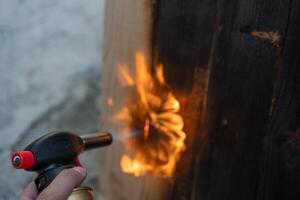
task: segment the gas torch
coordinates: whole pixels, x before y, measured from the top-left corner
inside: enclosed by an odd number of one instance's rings
[[[38,175],[35,179],[35,183],[38,191],[40,192],[47,187],[58,174],[65,169],[81,165],[78,157],[80,153],[90,149],[106,146],[112,143],[112,135],[107,132],[102,132],[95,134],[81,136],[67,131],[60,131],[58,132],[51,132],[37,139],[27,146],[24,150],[13,152],[11,156],[11,161],[13,166],[18,169],[24,169],[28,171],[34,171],[38,173]],[[93,190],[89,187],[80,186],[80,187],[75,188],[67,200],[93,200]]]

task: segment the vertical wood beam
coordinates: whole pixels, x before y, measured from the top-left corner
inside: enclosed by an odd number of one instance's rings
[[[266,200],[273,199],[277,200],[285,199],[287,200],[300,199],[300,193],[299,189],[300,185],[300,120],[300,58],[299,54],[300,50],[300,1],[291,0],[289,6],[289,10],[287,24],[283,37],[283,43],[280,55],[280,61],[277,66],[277,77],[276,81],[273,102],[273,106],[271,111],[267,134],[264,145],[264,157],[263,157],[261,178],[258,196],[258,200]]]
[[[123,90],[118,79],[118,69],[117,65],[121,63],[126,64],[130,72],[134,75],[135,69],[135,56],[137,52],[143,52],[146,57],[148,65],[150,65],[152,28],[152,6],[151,1],[147,0],[106,0],[105,19],[104,53],[103,60],[102,83],[103,98],[102,101],[102,112],[101,129],[117,130],[111,122],[112,117],[117,113],[124,102],[122,100],[131,94]],[[154,200],[156,194],[161,193],[164,187],[157,184],[156,186],[150,187],[152,183],[149,177],[143,177],[139,178],[123,173],[120,168],[120,159],[125,150],[121,140],[117,140],[121,137],[119,133],[113,133],[116,139],[111,147],[103,151],[100,156],[100,166],[99,170],[101,171],[99,179],[101,198],[110,200],[115,199],[119,199],[138,200],[147,198],[154,195]],[[108,106],[106,102],[108,98],[113,99],[114,106]]]
[[[217,28],[216,24],[217,12],[217,0],[160,0],[158,2],[154,27],[154,49],[156,62],[163,63],[166,79],[181,104],[181,113],[184,119],[187,136],[186,141],[187,149],[182,155],[181,159],[178,163],[171,194],[169,199],[191,199],[195,195],[196,187],[195,183],[197,178],[197,167],[201,150],[202,141],[205,140],[204,116],[206,104],[206,97],[209,78],[214,39],[215,33]]]
[[[198,147],[199,143],[194,141],[194,137],[201,137],[203,126],[203,118],[211,58],[211,46],[215,25],[216,1],[203,0],[199,1],[189,0],[185,1],[173,0],[169,1],[165,0],[151,1],[155,4],[149,8],[149,1],[140,1],[128,0],[124,3],[120,0],[107,0],[106,12],[104,68],[103,78],[104,98],[111,97],[115,99],[120,99],[129,94],[124,94],[118,87],[116,65],[120,60],[134,67],[134,55],[141,47],[148,56],[149,64],[163,63],[167,81],[182,105],[182,113],[185,119],[185,129],[188,133],[188,148],[178,166],[175,178],[167,180],[154,178],[150,176],[143,178],[135,178],[130,175],[125,175],[120,172],[119,165],[120,156],[125,149],[118,147],[114,147],[103,154],[101,171],[105,173],[100,176],[101,193],[108,199],[188,199],[192,197],[195,173],[195,164],[199,151]],[[103,103],[102,124],[104,128],[108,126],[106,117],[114,115],[116,108],[109,108]],[[147,11],[145,16],[144,7]],[[116,103],[121,105],[122,101]],[[130,70],[135,71],[131,66]]]
[[[187,142],[188,148],[179,162],[175,177],[171,180],[156,179],[150,176],[139,178],[124,174],[120,171],[119,164],[120,157],[124,150],[119,142],[102,154],[100,185],[101,192],[106,199],[188,199],[215,200],[238,199],[249,200],[258,199],[267,200],[279,197],[286,197],[290,193],[280,189],[280,183],[287,181],[287,185],[294,182],[286,171],[286,166],[279,166],[285,159],[282,155],[282,143],[277,142],[278,136],[284,135],[299,123],[299,69],[299,55],[294,52],[299,52],[299,1],[269,0],[230,1],[218,0],[159,0],[155,1],[141,0],[108,0],[106,7],[106,15],[103,81],[103,102],[109,97],[117,100],[114,107],[109,107],[103,103],[102,128],[109,127],[108,117],[114,115],[124,96],[129,95],[118,86],[116,65],[120,62],[127,64],[134,73],[134,56],[137,51],[143,51],[147,57],[148,64],[163,63],[167,81],[182,105],[181,113],[185,119],[185,130],[188,134]],[[278,33],[282,39],[277,46],[252,33],[253,29],[268,33]]]
[[[220,16],[218,23],[220,32],[216,44],[214,53],[210,79],[210,84],[208,92],[207,123],[209,137],[206,143],[206,148],[199,168],[200,174],[198,185],[197,199],[221,200],[237,199],[250,200],[257,199],[262,175],[261,163],[264,158],[264,143],[268,130],[269,119],[275,87],[278,66],[281,60],[280,54],[283,43],[281,42],[277,47],[269,42],[254,35],[252,31],[257,30],[268,32],[277,32],[282,37],[285,33],[287,26],[290,7],[290,1],[276,0],[225,1],[220,0],[219,12]],[[253,27],[245,31],[245,27]]]

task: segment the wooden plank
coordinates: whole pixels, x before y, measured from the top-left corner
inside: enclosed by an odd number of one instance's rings
[[[198,150],[194,137],[200,137],[199,127],[201,127],[203,117],[205,101],[206,91],[208,83],[211,46],[215,24],[215,17],[216,3],[212,3],[208,0],[203,0],[199,1],[189,0],[184,3],[181,1],[171,1],[161,0],[155,2],[152,12],[152,20],[153,29],[149,28],[149,21],[144,19],[146,17],[141,15],[142,9],[132,11],[136,4],[142,5],[146,4],[140,2],[127,0],[126,4],[119,4],[120,0],[115,0],[107,2],[105,49],[103,81],[104,94],[104,98],[111,97],[114,99],[121,99],[130,94],[123,93],[117,84],[117,72],[115,66],[119,60],[129,64],[131,71],[134,71],[134,60],[133,55],[142,47],[147,54],[150,50],[149,40],[150,38],[152,43],[151,50],[156,63],[163,63],[167,81],[182,105],[182,109],[181,114],[185,116],[186,130],[189,135],[187,143],[189,147],[184,155],[176,173],[176,177],[172,179],[159,179],[148,176],[145,178],[134,178],[130,175],[122,174],[119,168],[120,155],[125,151],[117,144],[102,155],[102,161],[100,181],[100,192],[104,194],[105,199],[189,199],[192,195],[192,187],[194,180],[194,165]],[[117,112],[118,106],[110,108],[103,104],[102,121],[102,127],[109,127],[106,118]],[[119,24],[126,23],[131,20],[135,20],[135,24],[129,28],[126,26],[119,27]],[[176,48],[172,48],[174,44],[178,44]],[[122,102],[117,102],[117,105],[122,105]],[[132,32],[140,29],[136,34]],[[152,59],[148,57],[150,64]],[[199,122],[199,115],[202,119]],[[134,39],[131,35],[135,35]],[[171,187],[173,182],[173,190]],[[149,34],[150,31],[153,35]]]
[[[276,67],[280,61],[280,48],[276,47],[267,40],[255,36],[251,31],[258,30],[269,33],[270,31],[277,32],[282,36],[286,30],[290,5],[287,1],[277,0],[221,1],[218,12],[220,16],[219,21],[220,33],[215,47],[208,94],[208,104],[206,116],[208,133],[208,138],[199,169],[198,185],[196,199],[222,200],[237,199],[250,200],[257,199],[259,183],[261,174],[261,163],[264,141],[268,128],[269,116],[274,88],[274,84],[277,71]],[[254,29],[246,31],[243,28],[252,23]]]
[[[208,69],[210,60],[211,46],[214,29],[217,5],[217,1],[199,0],[200,1],[190,0],[183,1],[179,0],[160,0],[158,6],[158,15],[154,29],[155,36],[156,58],[157,59],[164,64],[167,78],[168,81],[174,89],[182,90],[188,93],[193,89],[194,83],[190,79],[193,75],[196,69]]]
[[[187,134],[186,142],[187,148],[179,161],[173,183],[172,191],[168,199],[189,199],[193,198],[195,191],[195,185],[197,174],[195,168],[197,165],[201,142],[205,138],[204,133],[205,133],[203,123],[206,100],[206,96],[209,78],[213,38],[216,27],[216,20],[217,0],[161,0],[157,2],[157,7],[154,28],[154,41],[153,45],[155,54],[155,59],[157,63],[163,63],[166,79],[176,97],[181,102],[181,114],[184,118],[185,126],[184,130]]]
[[[126,64],[130,73],[135,74],[135,56],[137,52],[142,52],[146,57],[147,63],[150,67],[152,24],[152,5],[150,1],[146,0],[110,0],[106,2],[105,29],[105,37],[102,78],[102,92],[103,90],[101,129],[106,129],[114,131],[118,130],[115,123],[112,124],[111,120],[124,104],[123,99],[132,94],[121,87],[118,78],[118,63]],[[99,179],[101,198],[110,200],[115,199],[129,200],[152,199],[164,199],[165,185],[168,186],[168,182],[166,183],[162,180],[150,177],[143,177],[137,178],[132,175],[123,173],[120,168],[120,159],[125,150],[122,141],[118,140],[120,134],[114,132],[115,140],[112,146],[104,151],[99,155],[100,159],[100,165],[99,170],[101,171]],[[109,106],[106,101],[110,99],[114,106]]]
[[[187,142],[188,148],[178,166],[175,177],[171,180],[159,179],[149,176],[138,178],[122,173],[119,166],[120,157],[124,151],[121,143],[117,140],[113,147],[105,151],[101,156],[100,192],[104,195],[104,199],[205,199],[213,200],[240,199],[271,199],[278,196],[287,197],[289,190],[279,188],[280,181],[287,181],[286,186],[295,182],[285,168],[276,167],[272,170],[273,164],[280,162],[280,148],[274,139],[290,130],[299,123],[297,114],[299,94],[299,83],[295,80],[299,72],[297,68],[300,59],[293,49],[299,47],[294,35],[299,35],[299,29],[294,28],[293,23],[297,24],[299,3],[295,1],[271,0],[228,1],[218,0],[159,0],[155,1],[121,0],[109,0],[106,5],[105,48],[104,54],[102,124],[103,129],[112,127],[109,120],[118,110],[123,103],[122,101],[129,93],[121,89],[118,83],[118,74],[116,66],[120,62],[127,64],[130,71],[134,73],[134,57],[137,51],[141,51],[146,55],[149,67],[153,63],[163,63],[167,81],[182,105],[181,113],[185,119],[185,130],[188,134]],[[275,45],[261,34],[277,33],[287,40]],[[107,98],[115,99],[113,107],[107,106],[105,102]],[[275,195],[274,191],[280,191],[280,195]],[[274,176],[281,169],[280,176]],[[254,29],[260,33],[253,34]],[[276,77],[279,72],[282,76]]]
[[[280,200],[283,199],[289,200],[296,199],[300,199],[300,193],[299,189],[300,185],[300,139],[300,128],[300,58],[299,54],[300,50],[300,1],[291,1],[288,22],[286,30],[284,34],[284,41],[280,55],[281,60],[277,67],[278,69],[278,75],[276,83],[276,90],[274,95],[272,112],[270,118],[268,133],[265,142],[265,152],[262,167],[260,189],[258,197],[263,200],[276,199]]]

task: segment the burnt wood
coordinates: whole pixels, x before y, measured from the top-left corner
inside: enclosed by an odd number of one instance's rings
[[[144,52],[148,64],[154,70],[156,64],[163,63],[166,81],[181,104],[181,113],[184,118],[187,148],[177,165],[175,176],[170,179],[165,179],[151,176],[137,177],[123,173],[119,166],[120,157],[126,151],[120,142],[115,141],[115,146],[101,153],[100,193],[107,199],[159,199],[230,200],[289,200],[300,199],[300,135],[299,131],[300,117],[299,45],[300,27],[300,0],[146,0],[109,0],[106,5],[106,16],[103,77],[102,128],[115,128],[108,119],[116,114],[122,105],[124,97],[132,94],[122,89],[118,81],[118,64],[122,63],[127,65],[130,72],[135,73],[135,56],[137,52]],[[115,99],[114,106],[108,106],[105,100],[109,98]]]
[[[293,200],[300,199],[300,126],[300,58],[299,54],[300,50],[300,1],[290,1],[290,10],[288,16],[287,24],[283,39],[284,39],[280,56],[280,61],[277,66],[278,70],[277,80],[275,86],[274,103],[268,126],[267,136],[264,145],[264,155],[262,165],[262,169],[259,194],[258,199],[268,200],[269,199],[282,199]]]
[[[159,0],[157,6],[158,10],[154,27],[154,45],[157,61],[164,63],[167,79],[172,87],[186,94],[197,88],[204,89],[202,93],[198,91],[198,96],[191,95],[189,100],[191,107],[199,109],[196,133],[190,135],[187,141],[189,148],[179,164],[172,193],[171,199],[251,199],[272,199],[279,197],[278,192],[287,197],[290,186],[279,185],[287,181],[291,181],[287,174],[282,156],[282,151],[289,151],[281,147],[286,143],[279,143],[278,136],[287,134],[287,124],[295,124],[298,101],[296,87],[298,59],[296,47],[297,41],[297,22],[298,6],[295,2],[282,0],[268,1],[255,0],[247,1],[204,1],[197,1]],[[273,32],[278,32],[282,39],[277,47],[272,45],[269,41],[254,37],[251,33],[254,29],[268,33]],[[204,102],[200,99],[205,97],[205,87],[199,87],[209,79],[207,111],[205,116],[202,112],[205,108],[201,107]],[[197,69],[205,70],[210,77],[200,76],[203,80],[197,80],[193,79]],[[193,165],[197,164],[197,154],[201,154],[198,172],[193,170]],[[253,30],[243,31],[249,25],[253,26]],[[203,120],[206,115],[206,122],[205,128]],[[192,187],[196,181],[196,187]]]
[[[299,9],[299,2],[290,0],[251,0],[247,1],[237,0],[226,1],[222,0],[158,0],[156,4],[153,28],[153,46],[156,62],[163,62],[166,75],[166,79],[179,98],[184,94],[188,98],[180,98],[184,108],[183,113],[186,119],[186,129],[189,134],[187,140],[188,148],[179,164],[171,193],[170,199],[228,200],[237,199],[249,200],[260,199],[288,199],[299,198],[299,169],[298,156],[299,151],[295,146],[299,145],[299,136],[295,133],[299,125]],[[274,34],[280,37],[278,44],[272,43],[270,39],[255,36],[254,31],[259,31],[265,34]],[[290,167],[290,154],[293,154],[293,168]],[[189,120],[198,125],[189,128]],[[198,109],[197,113],[186,113],[192,109]],[[196,119],[189,119],[192,115],[196,115]],[[198,79],[194,77],[199,75]]]
[[[175,90],[180,89],[185,92],[190,92],[193,88],[194,84],[192,80],[195,70],[200,68],[205,70],[209,68],[210,55],[212,46],[212,41],[214,30],[217,5],[215,0],[209,1],[211,0],[158,0],[156,4],[156,13],[153,29],[154,37],[153,44],[156,62],[160,62],[164,64],[165,75],[169,83]]]
[[[199,154],[199,139],[204,136],[203,124],[206,94],[207,89],[213,43],[215,30],[217,29],[216,19],[217,7],[217,0],[157,0],[155,6],[153,32],[153,48],[155,63],[163,63],[166,80],[181,103],[181,113],[185,120],[185,131],[188,136],[186,140],[187,148],[178,164],[172,187],[169,193],[169,199],[191,199],[195,194],[195,183],[197,175],[195,168]]]
[[[290,24],[291,10],[295,13],[299,12],[299,7],[293,7],[296,2],[279,0],[271,1],[251,0],[253,1],[220,1],[222,4],[219,24],[221,28],[213,55],[213,62],[211,70],[210,84],[208,92],[207,125],[209,138],[205,142],[205,149],[199,170],[201,174],[198,178],[197,199],[221,200],[238,199],[248,200],[259,199],[293,199],[287,194],[294,193],[296,188],[289,188],[284,181],[286,174],[280,177],[281,172],[281,165],[285,165],[284,161],[280,159],[280,143],[278,143],[278,136],[287,132],[287,124],[293,122],[298,104],[296,90],[292,89],[296,83],[296,67],[299,63],[295,47],[297,41],[295,36],[291,39],[286,36],[286,32],[291,30],[289,26],[293,26],[292,30],[295,31],[296,24]],[[241,31],[250,24],[254,24],[255,29],[267,32],[278,32],[283,40],[277,47],[268,42],[255,37],[248,32]],[[288,117],[283,120],[285,112],[290,112]],[[294,40],[293,44],[287,45],[288,40]],[[278,196],[281,190],[283,196]],[[292,59],[293,65],[289,64]]]

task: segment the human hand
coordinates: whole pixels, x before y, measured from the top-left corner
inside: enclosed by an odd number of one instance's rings
[[[47,188],[45,188],[39,195],[34,183],[29,184],[24,190],[21,195],[19,199],[20,200],[67,200],[68,196],[71,194],[73,189],[81,184],[85,178],[87,174],[86,170],[84,168],[80,167],[73,167],[75,168],[67,169],[63,170],[51,183]]]

